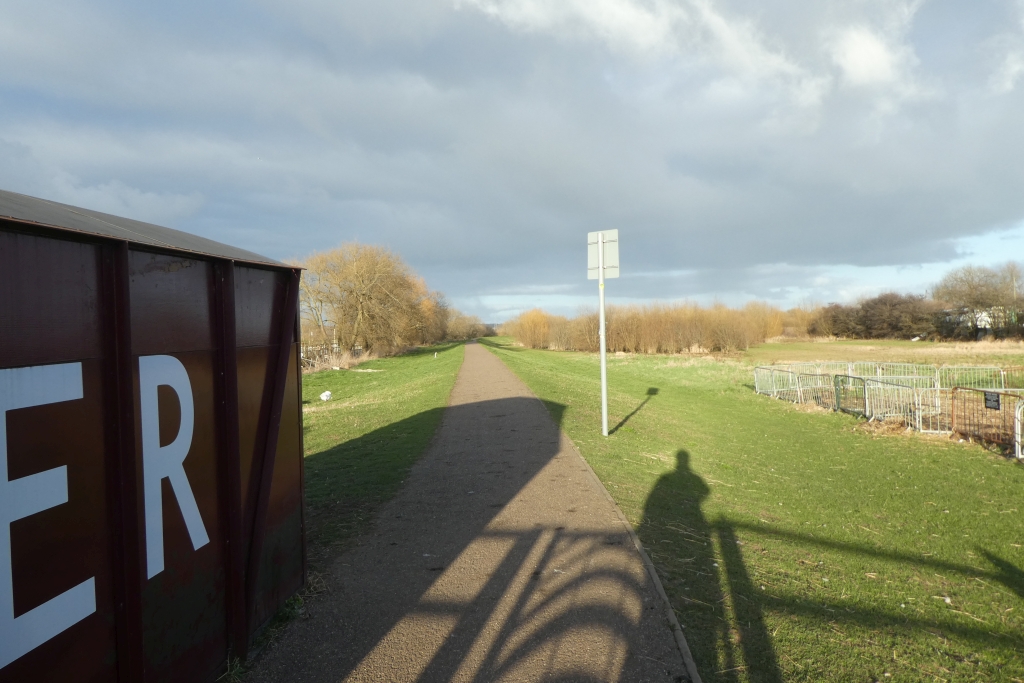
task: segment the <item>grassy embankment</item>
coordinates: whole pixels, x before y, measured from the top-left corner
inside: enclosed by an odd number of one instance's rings
[[[1024,468],[973,445],[917,435],[880,436],[866,431],[849,415],[807,411],[753,393],[751,364],[782,353],[777,349],[756,349],[747,363],[652,356],[611,357],[609,366],[612,437],[601,438],[597,355],[524,350],[512,347],[507,340],[484,340],[544,401],[565,405],[562,424],[635,527],[660,572],[705,681],[1024,681],[1024,504]],[[849,347],[814,344],[815,358],[856,358]]]
[[[309,527],[310,558],[314,565],[339,551],[351,538],[367,529],[377,508],[396,494],[409,470],[433,436],[463,360],[464,346],[460,343],[422,348],[397,357],[368,361],[351,370],[327,371],[303,375],[303,398],[306,494]],[[333,392],[330,401],[321,401],[319,396],[327,390]]]

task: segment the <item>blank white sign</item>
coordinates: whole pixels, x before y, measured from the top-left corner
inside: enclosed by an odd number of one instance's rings
[[[598,247],[599,235],[603,233],[604,237],[604,275],[606,279],[619,277],[619,254],[618,229],[588,233],[588,279],[599,279],[598,268]]]

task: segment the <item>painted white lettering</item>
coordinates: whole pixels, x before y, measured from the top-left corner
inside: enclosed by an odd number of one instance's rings
[[[191,446],[194,427],[194,404],[190,381],[186,370],[180,361],[169,355],[139,357],[139,372],[143,460],[144,499],[148,579],[164,570],[163,514],[161,481],[168,478],[180,508],[195,550],[209,543],[209,539],[183,465]],[[158,386],[168,386],[176,393],[181,409],[180,427],[174,440],[166,446],[160,446]]]
[[[82,363],[64,364],[0,370],[0,669],[44,643],[96,611],[95,577],[93,577],[19,616],[14,617],[14,591],[10,526],[12,522],[68,502],[67,467],[63,466],[9,481],[6,411],[10,411],[83,398]]]

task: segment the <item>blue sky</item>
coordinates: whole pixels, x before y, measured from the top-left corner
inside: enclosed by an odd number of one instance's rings
[[[417,0],[176,3],[65,2],[57,6],[5,0],[0,23],[0,187],[182,229],[284,259],[354,240],[389,245],[463,310],[496,322],[536,304],[568,314],[597,298],[585,275],[585,234],[604,227],[621,230],[623,278],[609,285],[610,301],[691,300],[737,304],[755,297],[786,307],[805,302],[849,301],[890,289],[922,292],[948,269],[966,263],[993,265],[1024,255],[1024,0],[802,2],[770,0]]]

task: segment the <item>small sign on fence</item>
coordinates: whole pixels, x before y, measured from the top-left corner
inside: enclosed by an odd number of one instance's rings
[[[985,391],[984,396],[985,406],[987,409],[998,410],[1000,409],[1000,394],[996,392],[989,392]]]

